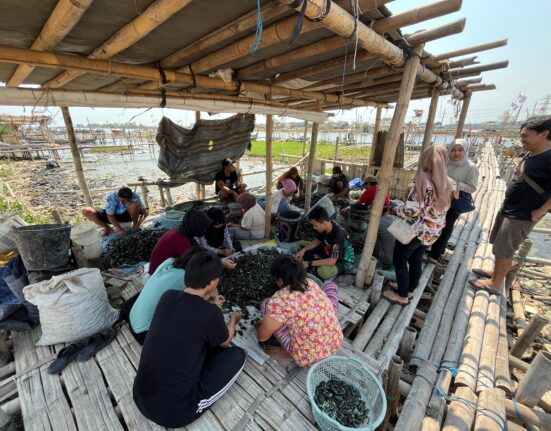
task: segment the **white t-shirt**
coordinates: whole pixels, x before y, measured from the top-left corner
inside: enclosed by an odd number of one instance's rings
[[[277,214],[279,206],[282,200],[285,199],[290,202],[292,198],[291,196],[287,197],[285,197],[283,193],[283,189],[281,189],[271,195],[271,213],[273,214]]]
[[[265,225],[266,217],[265,212],[259,204],[257,203],[254,207],[250,208],[244,215],[241,222],[241,226],[245,229],[250,230],[251,234],[255,239],[259,239],[264,238],[265,234]]]

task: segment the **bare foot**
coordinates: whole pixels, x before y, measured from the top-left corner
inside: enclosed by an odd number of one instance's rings
[[[386,290],[383,294],[384,297],[391,302],[396,303],[398,303],[402,305],[408,305],[409,301],[409,299],[408,298],[404,298],[399,295],[391,290]]]
[[[273,359],[283,361],[293,361],[293,359],[290,355],[283,347],[279,346],[272,346],[265,348],[265,352]]]
[[[101,235],[102,237],[106,237],[110,235],[112,232],[112,231],[111,227],[107,226],[105,226],[102,231]]]

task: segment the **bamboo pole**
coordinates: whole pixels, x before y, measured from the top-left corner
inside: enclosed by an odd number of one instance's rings
[[[372,141],[370,154],[369,165],[370,166],[372,166],[374,162],[375,158],[375,150],[377,143],[377,135],[381,126],[382,108],[381,106],[377,106],[376,111],[375,121],[373,129]]]
[[[303,143],[302,150],[302,156],[303,158],[306,154],[306,147],[308,128],[308,121],[305,120],[304,123]]]
[[[315,122],[312,124],[311,139],[307,167],[306,187],[305,200],[304,210],[305,214],[309,211],[311,203],[312,191],[313,174],[314,166],[317,144],[319,128],[319,123]],[[320,100],[317,104],[317,110],[322,110],[323,104]]]
[[[488,431],[502,431],[506,428],[507,420],[506,422],[505,403],[504,405],[505,398],[504,393],[502,390],[495,388],[491,388],[483,391],[479,394],[478,403],[479,408],[476,415],[474,429]]]
[[[503,390],[508,397],[512,392],[512,388],[510,378],[509,361],[506,314],[507,312],[507,305],[505,296],[501,296],[499,323],[499,338],[496,358],[495,371],[495,379],[494,383],[496,387]]]
[[[480,74],[482,72],[500,69],[508,67],[508,63],[507,59],[506,61],[497,62],[488,64],[455,70],[449,72],[453,79],[457,79],[461,78]]]
[[[90,194],[84,173],[80,156],[80,153],[77,144],[72,121],[68,107],[61,107],[61,109],[67,132],[67,136],[73,160],[75,171],[80,188],[83,195],[84,201],[87,206],[93,207],[93,201]]]
[[[463,88],[470,84],[477,84],[482,82],[482,77],[478,77],[476,78],[470,78],[456,81],[456,86]]]
[[[375,306],[380,302],[381,296],[384,280],[384,273],[381,271],[376,271],[373,280],[371,287],[370,299],[370,303],[373,308]]]
[[[520,381],[516,391],[515,396],[518,402],[530,407],[536,406],[543,396],[551,387],[551,354],[543,350],[538,352],[534,360],[530,365],[524,376]]]
[[[378,303],[367,319],[358,333],[352,343],[353,347],[358,350],[363,350],[369,342],[373,336],[379,324],[385,316],[387,311],[390,306],[390,302],[385,299],[381,299]]]
[[[477,56],[473,56],[473,57],[464,58],[456,60],[452,60],[447,62],[447,66],[449,69],[460,68],[462,67],[475,65],[480,63],[477,60],[476,62]]]
[[[535,339],[543,329],[547,325],[548,321],[545,317],[536,314],[532,318],[528,326],[525,330],[522,335],[519,336],[513,345],[510,351],[511,355],[516,357],[521,358],[524,353],[530,346]]]
[[[271,230],[271,209],[272,204],[271,200],[272,168],[273,170],[272,161],[272,140],[273,120],[272,115],[266,115],[266,154],[265,158],[266,166],[266,182],[265,205],[266,205],[265,212],[265,237],[269,238]]]
[[[449,406],[442,431],[470,431],[474,421],[476,411],[475,408],[478,398],[474,391],[467,387],[461,387],[457,389],[456,394],[457,399],[452,401]],[[466,402],[460,401],[465,400]]]
[[[397,67],[401,67],[410,62],[402,49],[389,42],[383,37],[379,35],[361,22],[357,22],[353,16],[332,1],[331,5],[328,9],[328,13],[321,19],[320,23],[338,35],[347,38],[356,29],[357,42],[359,46],[377,56],[386,63]],[[306,16],[311,19],[318,19],[320,11],[325,10],[325,0],[310,0],[306,8]],[[427,68],[423,68],[418,77],[422,81],[437,87],[441,87],[445,85],[443,80]],[[454,97],[458,98],[462,98],[463,94],[452,85],[451,87]],[[283,4],[291,6],[295,2],[292,0],[278,0]],[[415,76],[420,62],[421,61],[415,61]],[[407,95],[408,102],[411,95],[411,89]],[[417,51],[417,55],[421,55],[422,51],[421,47],[421,51]],[[295,8],[300,12],[300,6]],[[407,76],[406,71],[404,71],[404,76]]]
[[[496,354],[499,340],[499,319],[500,297],[494,295],[490,298],[486,320],[486,325],[484,330],[483,347],[479,360],[478,371],[478,376],[476,388],[476,392],[479,393],[489,388],[494,388]]]
[[[462,104],[461,112],[460,113],[456,130],[455,135],[455,139],[459,139],[463,137],[463,131],[465,123],[470,102],[472,95],[470,92],[466,92]]]
[[[401,410],[398,420],[394,429],[395,431],[418,430],[422,424],[425,413],[424,408],[428,402],[432,392],[433,386],[431,382],[436,380],[436,369],[433,363],[427,361],[422,363],[418,368],[417,374],[411,388],[411,390]]]
[[[395,304],[390,306],[390,309],[379,327],[376,331],[364,350],[366,354],[374,358],[381,352],[385,342],[389,336],[402,310],[400,305]]]
[[[140,15],[117,32],[105,42],[94,50],[88,57],[94,59],[108,59],[128,48],[143,38],[168,19],[189,4],[192,0],[158,0],[153,3]],[[45,87],[54,88],[60,88],[84,73],[76,71],[67,71],[42,85]]]
[[[511,400],[505,399],[505,405],[507,418],[518,424],[526,424],[538,427],[541,431],[551,431],[551,415],[528,407],[518,402],[514,402]]]
[[[402,358],[406,362],[409,360],[417,334],[417,330],[410,326],[405,328],[401,341],[400,342],[398,352],[398,356]]]
[[[425,128],[422,146],[421,151],[422,152],[429,147],[431,143],[437,109],[440,93],[437,89],[433,89],[429,109],[428,116]]]
[[[526,321],[526,317],[525,313],[522,299],[521,294],[519,289],[512,288],[510,291],[511,293],[511,299],[512,305],[515,324],[517,328],[517,332],[518,336],[522,336],[527,325]]]
[[[452,378],[452,373],[448,370],[439,370],[435,386],[425,412],[426,416],[423,420],[421,431],[440,431],[442,427],[442,423],[444,418],[446,405],[444,400],[440,396],[438,404],[432,401],[437,393],[446,393],[451,384]]]
[[[385,389],[385,394],[387,401],[387,408],[384,419],[380,426],[376,429],[379,431],[386,431],[391,417],[392,417],[396,414],[396,410],[398,406],[400,397],[399,389],[400,377],[403,366],[403,362],[401,358],[397,356],[393,356],[391,359],[388,374],[388,382]]]
[[[445,37],[455,34],[461,33],[464,29],[466,21],[465,17],[460,19],[443,25],[432,29],[419,31],[405,38],[410,45],[414,46],[420,44],[425,44],[431,41]]]
[[[367,274],[368,265],[373,252],[377,236],[378,230],[386,195],[390,185],[395,155],[412,91],[414,86],[416,77],[420,62],[418,55],[422,52],[423,46],[414,48],[415,55],[408,60],[404,72],[399,94],[399,100],[396,106],[386,141],[381,166],[378,175],[378,184],[376,196],[373,203],[365,241],[355,281],[356,287],[363,287]]]
[[[56,47],[74,27],[93,2],[93,0],[59,0],[42,29],[40,33],[31,46],[31,50],[47,51]],[[20,64],[6,83],[6,86],[15,87],[23,83],[35,67],[24,64]]]
[[[436,61],[443,60],[451,58],[480,52],[493,49],[507,45],[508,40],[506,39],[496,41],[492,42],[469,47],[456,50],[448,52],[433,56],[431,59]]]

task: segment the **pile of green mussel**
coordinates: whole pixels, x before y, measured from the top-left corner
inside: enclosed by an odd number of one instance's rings
[[[361,398],[359,391],[353,386],[339,379],[332,377],[327,381],[321,382],[315,389],[314,399],[319,408],[326,414],[346,427],[358,428],[365,424],[369,411],[367,405]]]

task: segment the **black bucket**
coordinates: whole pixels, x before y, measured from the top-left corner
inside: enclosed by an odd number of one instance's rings
[[[300,223],[302,217],[300,212],[292,210],[288,210],[283,212],[278,215],[279,223],[279,240],[282,242],[293,242],[298,239]]]
[[[56,268],[68,264],[69,258],[71,224],[42,224],[19,227],[14,229],[14,235],[19,253],[27,270],[32,271],[46,270]]]
[[[370,209],[361,204],[356,205],[350,205],[350,211],[348,221],[348,226],[352,229],[358,232],[362,232],[366,230],[369,221],[370,213]]]

